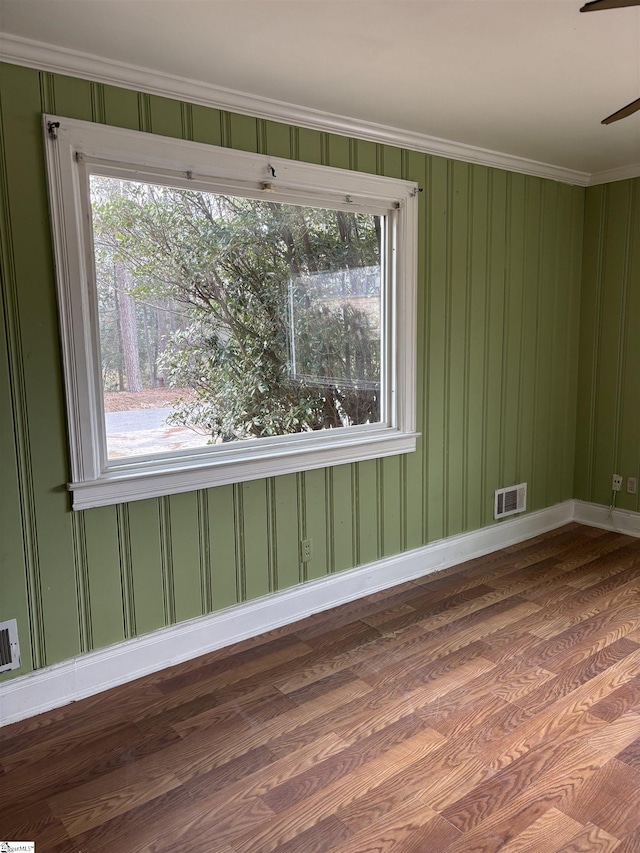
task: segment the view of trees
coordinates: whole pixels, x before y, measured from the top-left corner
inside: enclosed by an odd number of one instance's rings
[[[380,218],[372,215],[299,206],[92,176],[91,188],[104,390],[137,392],[162,385],[188,390],[170,418],[171,422],[207,431],[215,442],[380,421]]]

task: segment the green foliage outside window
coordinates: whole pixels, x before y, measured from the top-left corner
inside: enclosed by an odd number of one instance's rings
[[[161,384],[188,390],[170,418],[172,423],[206,431],[214,442],[380,422],[381,294],[380,290],[381,218],[366,214],[306,207],[92,176],[92,204],[104,390],[136,391]]]

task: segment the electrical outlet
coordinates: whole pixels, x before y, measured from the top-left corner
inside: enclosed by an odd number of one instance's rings
[[[312,558],[312,539],[306,539],[301,541],[301,561],[304,562],[310,561]]]
[[[623,478],[621,475],[615,474],[613,475],[612,490],[618,492],[621,490]]]
[[[627,493],[632,494],[637,494],[637,477],[628,477],[627,482]]]

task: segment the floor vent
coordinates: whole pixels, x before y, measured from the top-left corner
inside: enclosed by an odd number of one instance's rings
[[[523,483],[516,486],[495,490],[494,517],[496,519],[503,518],[526,510],[527,483]]]
[[[21,664],[17,627],[17,621],[14,619],[0,623],[0,673],[19,668]]]

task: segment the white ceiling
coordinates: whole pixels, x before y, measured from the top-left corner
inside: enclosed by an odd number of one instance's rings
[[[607,127],[599,120],[640,96],[640,7],[580,14],[580,0],[287,0],[0,0],[0,30],[9,34],[254,95],[593,174],[640,164],[640,112]]]

